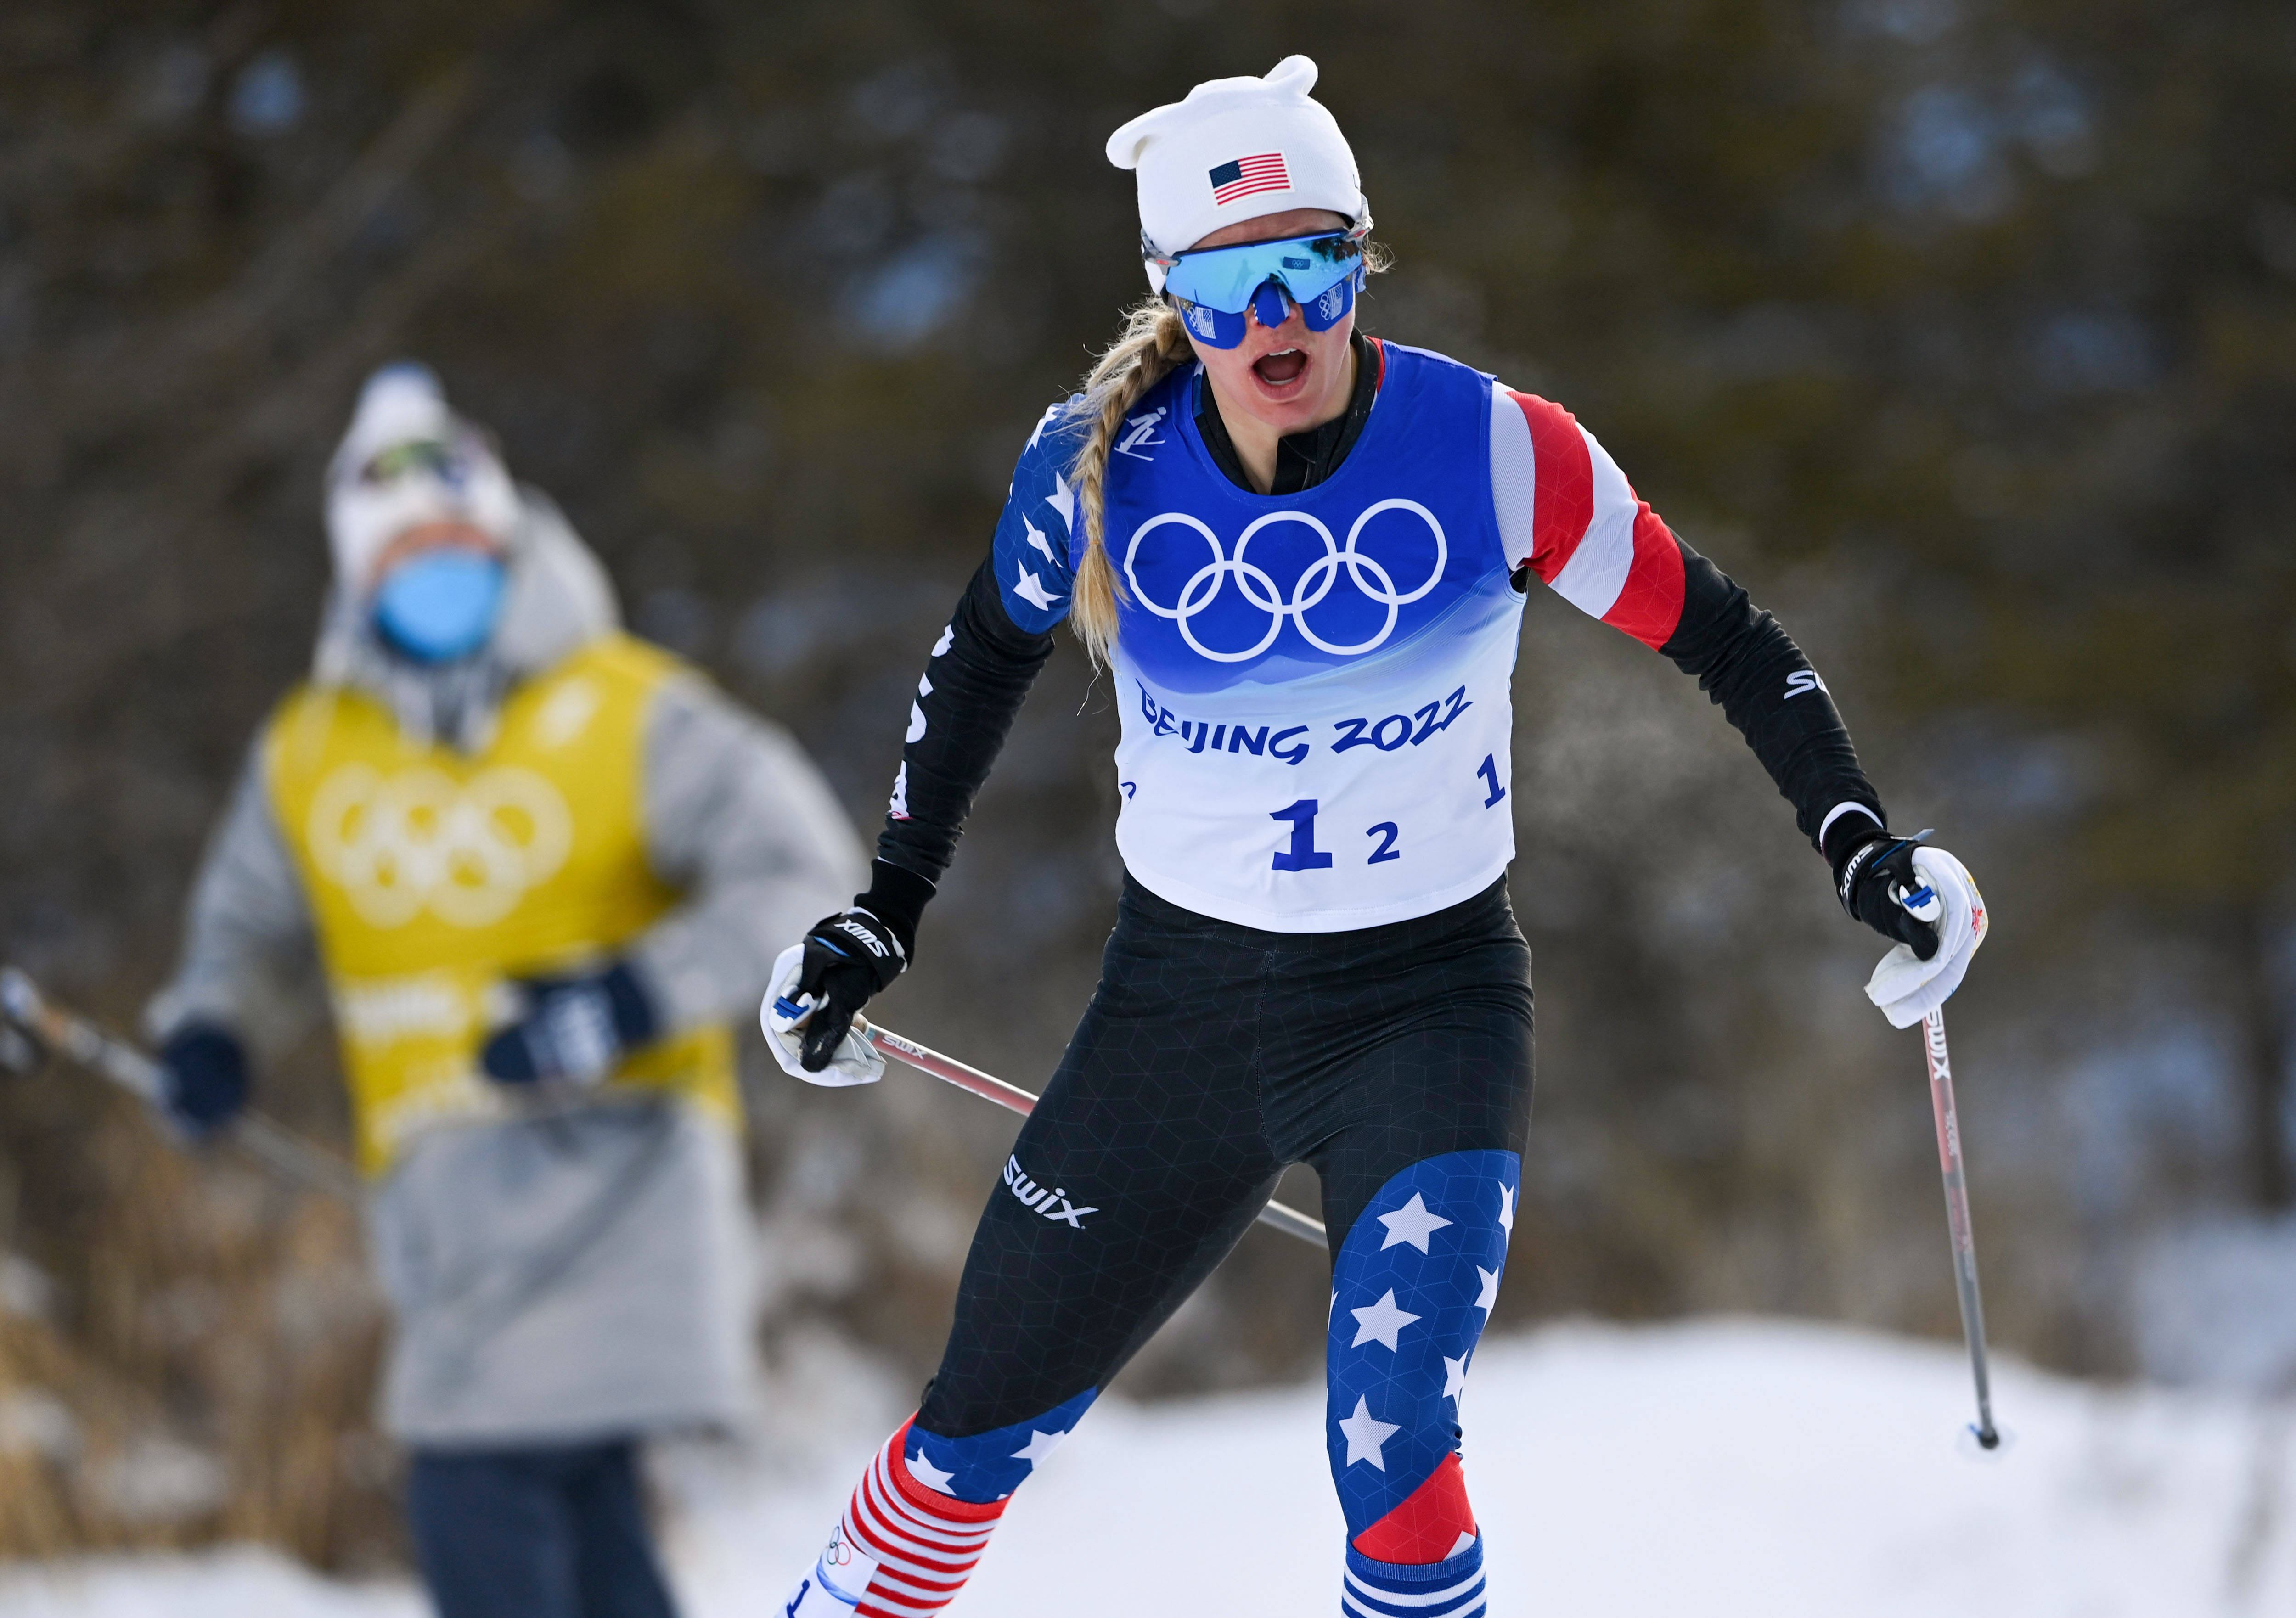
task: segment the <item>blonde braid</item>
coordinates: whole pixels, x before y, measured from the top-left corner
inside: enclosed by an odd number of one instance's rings
[[[1085,525],[1086,548],[1076,574],[1070,621],[1095,665],[1107,666],[1119,630],[1119,602],[1126,597],[1123,584],[1106,551],[1103,534],[1105,475],[1112,443],[1128,412],[1149,389],[1194,354],[1180,316],[1161,299],[1149,299],[1128,312],[1123,333],[1098,359],[1087,377],[1073,413],[1092,418],[1092,426],[1069,471]]]

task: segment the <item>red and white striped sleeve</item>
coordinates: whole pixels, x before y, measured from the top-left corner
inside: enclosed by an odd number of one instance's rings
[[[1657,650],[1668,642],[1680,621],[1685,596],[1685,564],[1680,548],[1660,516],[1640,499],[1602,445],[1561,405],[1494,383],[1491,419],[1493,495],[1497,522],[1513,566],[1526,566],[1576,607]]]

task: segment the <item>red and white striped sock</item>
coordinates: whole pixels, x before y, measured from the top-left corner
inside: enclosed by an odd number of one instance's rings
[[[953,1600],[971,1574],[1007,1503],[1001,1500],[981,1505],[929,1490],[911,1475],[905,1459],[911,1423],[905,1422],[874,1457],[816,1565],[783,1609],[783,1618],[930,1618]]]

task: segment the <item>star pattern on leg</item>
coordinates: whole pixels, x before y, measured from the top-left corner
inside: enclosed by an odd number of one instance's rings
[[[1047,1433],[1031,1428],[1029,1442],[1021,1450],[1013,1452],[1012,1459],[1037,1463],[1049,1457],[1064,1439],[1069,1435],[1067,1432]]]
[[[1379,1222],[1387,1228],[1387,1236],[1381,1245],[1381,1250],[1407,1242],[1424,1254],[1429,1252],[1428,1238],[1433,1231],[1451,1225],[1455,1222],[1427,1209],[1423,1195],[1414,1192],[1409,1202],[1393,1213],[1378,1216]]]
[[[1404,1311],[1398,1305],[1395,1290],[1390,1287],[1378,1302],[1367,1307],[1351,1310],[1350,1313],[1357,1323],[1357,1330],[1350,1346],[1359,1347],[1367,1342],[1376,1342],[1392,1352],[1397,1350],[1398,1335],[1404,1327],[1422,1319],[1421,1315]]]
[[[1501,1202],[1499,1222],[1503,1228],[1511,1235],[1514,1221],[1515,1203],[1515,1191],[1503,1183],[1500,1188]]]
[[[1400,1430],[1399,1424],[1380,1422],[1368,1412],[1366,1397],[1359,1394],[1354,1411],[1335,1424],[1348,1442],[1347,1466],[1367,1460],[1377,1470],[1386,1471],[1381,1447],[1388,1437]]]
[[[1446,1370],[1442,1397],[1456,1401],[1463,1396],[1470,1356],[1455,1359],[1448,1356],[1442,1356]]]
[[[953,1494],[948,1485],[955,1476],[954,1470],[943,1470],[933,1466],[920,1449],[919,1453],[905,1457],[906,1467],[912,1477],[933,1491],[946,1494]]]
[[[1486,1270],[1477,1265],[1477,1272],[1481,1281],[1480,1289],[1473,1306],[1488,1312],[1494,1308],[1496,1303],[1500,1272],[1493,1270]]]

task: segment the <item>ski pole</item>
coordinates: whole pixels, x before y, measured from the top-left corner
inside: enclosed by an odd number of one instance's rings
[[[1026,1117],[1031,1113],[1039,1097],[856,1015],[854,1029],[881,1051],[915,1069]],[[1323,1222],[1287,1205],[1271,1201],[1260,1210],[1258,1220],[1289,1235],[1327,1249],[1327,1231]]]
[[[161,1066],[135,1045],[47,1000],[27,973],[12,967],[0,968],[0,1016],[38,1040],[159,1109],[165,1106],[165,1083]],[[269,1166],[310,1188],[356,1203],[363,1191],[358,1174],[347,1162],[259,1113],[251,1110],[242,1113],[227,1129],[229,1136]]]
[[[1961,1316],[1972,1370],[1979,1420],[1972,1430],[1980,1447],[1990,1451],[2002,1442],[1991,1410],[1986,1336],[1971,1215],[1947,1041],[1940,1007],[1927,1013],[1924,1021],[1924,1044],[1939,1148],[1942,1178],[1953,1250]]]

